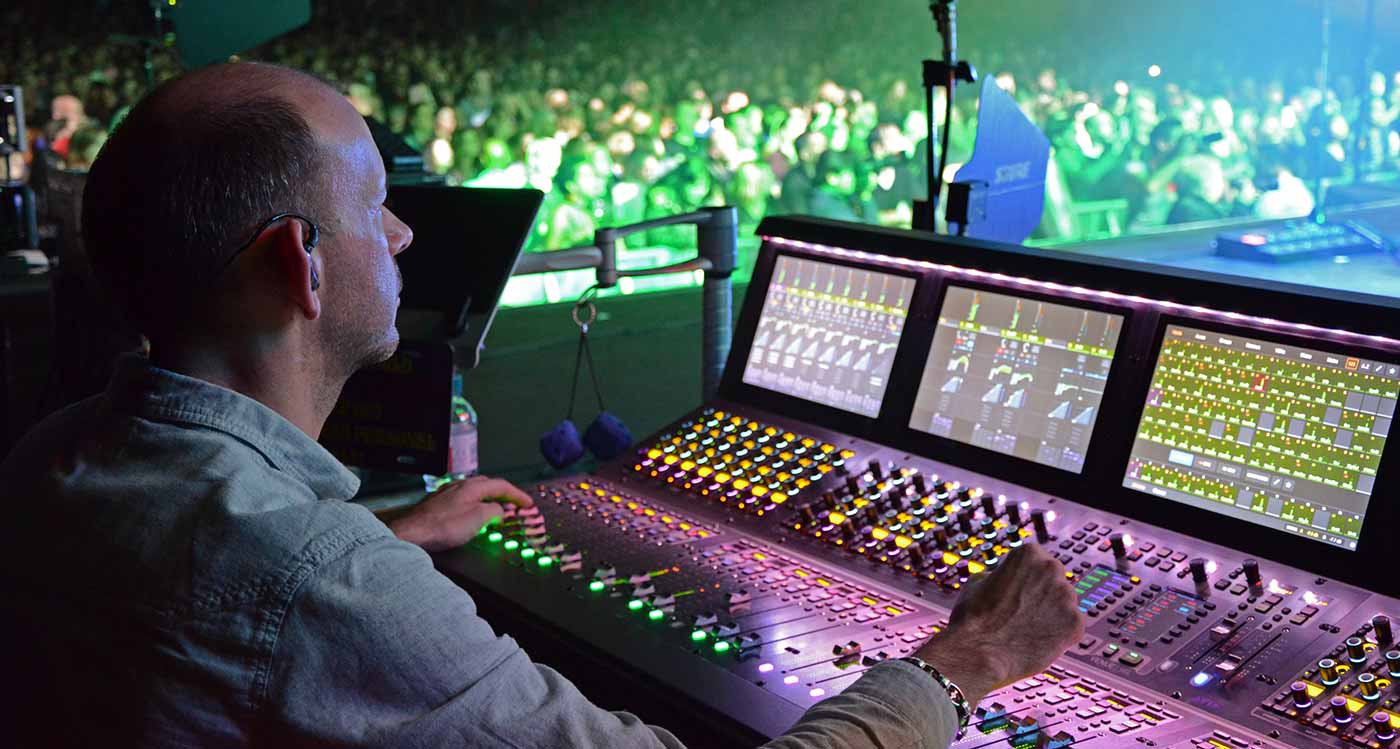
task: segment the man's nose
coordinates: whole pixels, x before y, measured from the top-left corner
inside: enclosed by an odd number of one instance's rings
[[[385,231],[391,256],[395,256],[405,250],[411,243],[413,239],[413,233],[411,228],[394,214],[386,206],[384,210],[385,222]]]

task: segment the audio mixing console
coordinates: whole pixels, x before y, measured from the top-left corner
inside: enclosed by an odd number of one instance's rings
[[[910,653],[943,626],[962,589],[1019,545],[1040,543],[1063,563],[1089,623],[1085,636],[1047,671],[985,697],[959,747],[1323,747],[1400,745],[1400,649],[1390,624],[1400,611],[1387,541],[1396,518],[1384,481],[1389,425],[1400,391],[1400,341],[1379,301],[1306,296],[1304,291],[1177,277],[1020,252],[816,222],[772,219],[721,394],[594,473],[537,485],[537,506],[510,515],[463,549],[437,558],[443,572],[515,604],[577,647],[637,669],[702,712],[768,736],[779,734],[813,704],[849,685],[873,664]],[[1351,334],[1338,328],[1343,319],[1374,319],[1377,327]]]

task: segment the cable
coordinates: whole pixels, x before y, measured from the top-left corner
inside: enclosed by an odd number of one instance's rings
[[[942,132],[937,182],[940,192],[943,182],[943,172],[947,169],[955,86],[957,77],[956,69],[950,67],[945,87],[945,112]]]

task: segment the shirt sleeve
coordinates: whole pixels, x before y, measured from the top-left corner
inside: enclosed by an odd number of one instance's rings
[[[950,745],[959,727],[956,710],[946,692],[936,680],[913,664],[895,660],[876,665],[844,691],[815,705],[785,734],[764,745],[765,749],[860,749],[864,747],[916,747],[922,749],[944,749]]]
[[[530,747],[537,746],[682,747],[676,737],[625,712],[610,712],[593,705],[567,680],[550,668],[534,664],[512,638],[497,635],[478,614],[469,595],[435,570],[429,557],[415,546],[388,537],[371,540],[319,568],[299,588],[283,618],[272,658],[263,710],[269,712],[271,736],[258,737],[265,744],[422,747],[479,746]]]
[[[655,747],[684,749],[673,735],[626,712],[610,712],[593,705],[572,683],[548,667],[533,663],[512,638],[497,635],[479,615],[469,595],[433,568],[430,558],[417,547],[388,537],[371,539],[319,568],[300,586],[282,620],[261,707],[269,717],[261,743],[306,745],[423,747],[478,746],[522,747],[559,746]],[[891,662],[877,665],[839,695],[813,706],[787,733],[764,746],[774,749],[852,748],[887,746],[945,748],[958,727],[954,707],[937,682],[909,663]]]

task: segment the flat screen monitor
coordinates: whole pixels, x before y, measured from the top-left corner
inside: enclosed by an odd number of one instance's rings
[[[777,257],[743,375],[744,383],[868,417],[878,416],[917,281],[912,277],[786,255]]]
[[[391,185],[386,205],[415,232],[412,245],[396,258],[404,281],[397,326],[404,339],[423,341],[451,341],[473,366],[493,318],[504,287],[514,270],[543,199],[543,192],[531,189],[496,189],[451,187],[436,185]]]
[[[1361,353],[1335,353],[1287,344],[1260,335],[1227,333],[1168,323],[1161,344],[1123,484],[1135,490],[1354,551],[1375,485],[1375,478],[1400,395],[1400,366]]]
[[[910,428],[999,453],[1076,473],[1081,473],[1124,321],[1123,315],[992,291],[951,285],[945,296],[911,416]]]

